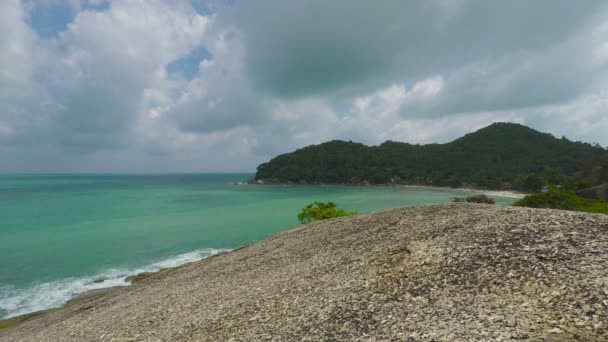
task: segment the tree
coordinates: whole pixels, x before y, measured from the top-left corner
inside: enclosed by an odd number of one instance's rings
[[[532,193],[536,193],[540,192],[545,184],[543,179],[539,175],[534,174],[522,177],[517,180],[517,185],[519,189],[524,192]]]
[[[280,183],[341,184],[410,184],[459,187],[462,183],[481,188],[500,189],[506,183],[513,183],[520,177],[536,173],[544,180],[544,184],[562,184],[562,176],[573,176],[579,172],[582,161],[608,155],[608,150],[588,144],[557,139],[549,134],[542,133],[520,125],[503,123],[492,125],[445,144],[417,145],[388,141],[376,146],[369,146],[347,141],[332,141],[299,149],[293,152],[281,155],[259,166],[255,179],[268,180],[276,178]],[[536,185],[532,191],[540,191]]]
[[[337,209],[337,204],[332,202],[315,202],[308,205],[297,215],[298,220],[303,224],[318,220],[321,220],[339,217],[349,216],[356,215],[356,212],[347,212],[341,209]]]

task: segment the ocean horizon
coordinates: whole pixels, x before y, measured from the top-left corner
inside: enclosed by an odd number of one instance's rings
[[[451,197],[462,196],[462,192],[442,189],[393,187],[253,185],[235,184],[254,176],[248,173],[193,173],[71,174],[0,174],[0,214],[3,218],[0,230],[1,265],[0,274],[0,319],[60,306],[79,293],[100,288],[129,285],[125,278],[143,272],[150,272],[203,259],[214,254],[251,244],[298,225],[296,215],[306,205],[314,201],[333,201],[346,210],[365,213],[418,204],[448,203]],[[499,204],[510,204],[514,199],[495,197]]]

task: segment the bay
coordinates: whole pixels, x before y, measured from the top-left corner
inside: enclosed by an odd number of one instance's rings
[[[144,271],[152,271],[197,260],[221,251],[232,249],[259,241],[298,224],[296,216],[303,206],[314,201],[333,201],[346,210],[364,213],[417,204],[446,203],[454,196],[463,196],[462,192],[422,188],[328,186],[235,185],[252,174],[230,174],[60,175],[0,175],[0,318],[17,315],[61,305],[78,293],[102,287],[128,285],[124,277]],[[510,204],[513,199],[497,197],[498,204]]]

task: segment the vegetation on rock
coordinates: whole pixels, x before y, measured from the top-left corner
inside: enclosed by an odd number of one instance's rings
[[[551,188],[548,192],[529,195],[515,202],[514,205],[522,207],[543,208],[547,208],[587,212],[608,214],[608,204],[606,201],[598,199],[588,199],[578,196],[574,190],[564,190],[555,188]]]
[[[359,143],[340,141],[332,141],[318,145],[309,146],[277,157],[268,162],[258,166],[255,180],[266,180],[270,183],[296,183],[385,184],[408,184],[457,187],[466,186],[493,189],[507,188],[516,183],[531,192],[539,191],[543,185],[549,184],[577,186],[575,176],[585,160],[608,160],[608,150],[598,145],[570,141],[565,138],[558,139],[549,134],[539,132],[525,126],[511,123],[496,123],[446,144],[417,145],[388,141],[378,146],[367,146]]]
[[[356,215],[356,212],[347,212],[341,209],[337,209],[337,204],[332,202],[315,202],[308,205],[297,215],[298,220],[303,224],[305,224],[314,221],[340,217]]]

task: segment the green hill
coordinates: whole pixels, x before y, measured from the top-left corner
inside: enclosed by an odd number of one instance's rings
[[[299,149],[291,153],[284,154],[258,166],[255,180],[264,180],[277,183],[295,183],[380,184],[396,183],[441,186],[458,186],[465,185],[499,189],[504,182],[513,182],[520,177],[536,173],[555,175],[574,175],[584,161],[603,155],[608,155],[608,150],[586,143],[569,141],[565,138],[558,139],[550,134],[542,133],[522,125],[510,123],[495,123],[489,126],[445,144],[416,145],[398,142],[388,141],[378,146],[367,146],[363,144],[336,140]]]

